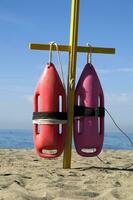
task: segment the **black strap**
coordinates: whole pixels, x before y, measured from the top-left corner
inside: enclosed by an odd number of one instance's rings
[[[104,117],[105,115],[105,111],[104,107],[99,107],[95,108],[91,107],[77,106],[75,106],[74,111],[74,116],[76,117],[87,116],[85,117],[91,116]]]
[[[98,107],[95,111],[98,117],[104,117],[105,115],[105,108],[103,107]]]
[[[87,117],[91,116],[104,117],[105,115],[105,111],[104,107],[99,107],[95,108],[91,107],[77,106],[75,106],[74,109],[74,117],[81,117],[85,116]],[[63,120],[67,120],[67,112],[33,112],[33,116],[32,118],[33,120],[38,119],[52,119]]]
[[[67,120],[67,113],[65,112],[33,112],[33,117],[32,118],[33,120],[38,119],[52,119],[63,120]]]

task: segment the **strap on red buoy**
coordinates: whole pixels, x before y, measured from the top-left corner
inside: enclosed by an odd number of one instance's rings
[[[32,119],[34,124],[63,124],[67,123],[67,113],[65,112],[33,112],[33,116]]]
[[[38,124],[63,124],[67,123],[67,112],[33,112],[33,118],[32,116],[33,123]],[[99,107],[95,108],[91,107],[77,106],[75,106],[74,109],[74,116],[75,118],[86,117],[93,117],[91,116],[97,117],[95,116],[100,117],[104,117],[105,115],[105,111],[104,107]]]

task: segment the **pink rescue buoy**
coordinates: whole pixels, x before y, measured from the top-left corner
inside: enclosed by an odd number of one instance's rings
[[[104,96],[102,88],[98,77],[96,72],[94,68],[91,64],[88,63],[84,68],[77,85],[75,93],[75,111],[76,113],[76,108],[84,108],[85,112],[90,113],[87,115],[82,116],[78,117],[75,117],[74,122],[74,136],[75,146],[78,154],[82,156],[89,157],[96,156],[101,152],[103,144],[104,136]]]

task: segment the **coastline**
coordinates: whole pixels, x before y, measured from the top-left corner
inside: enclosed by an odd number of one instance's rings
[[[13,148],[20,149],[24,149],[22,148],[28,149],[32,149],[34,148],[33,139],[33,135],[32,130],[10,130],[4,129],[6,130],[0,130],[0,139],[1,137],[0,144],[0,149],[15,149]],[[119,134],[121,133],[113,132],[105,132],[105,135],[103,147],[104,150],[108,149],[121,150],[133,150],[133,148],[127,138],[124,137],[126,136]],[[128,133],[128,135],[131,139],[133,142],[133,133]],[[72,147],[74,150],[74,139],[72,143]]]
[[[0,149],[0,200],[6,200],[10,199],[15,200],[59,200],[74,200],[78,199],[85,200],[91,199],[102,200],[111,200],[118,199],[129,200],[133,199],[133,151],[127,150],[105,150],[100,154],[100,158],[108,164],[103,164],[100,160],[95,157],[93,158],[88,158],[80,157],[73,149],[72,154],[72,169],[62,169],[62,156],[57,159],[53,159],[49,160],[40,158],[35,154],[34,150],[18,149]]]

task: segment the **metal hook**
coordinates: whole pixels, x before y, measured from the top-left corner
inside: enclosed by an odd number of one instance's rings
[[[91,65],[92,59],[92,47],[88,42],[87,45],[88,46],[90,47],[90,52],[87,53],[87,63],[90,63]]]
[[[49,64],[52,63],[52,45],[56,43],[55,42],[51,42],[48,44],[50,44],[49,57]]]
[[[49,58],[49,64],[52,63],[52,45],[55,45],[57,52],[58,61],[61,69],[62,81],[63,85],[65,89],[66,92],[65,80],[64,82],[63,68],[62,65],[60,58],[60,55],[58,45],[57,43],[53,41],[53,42],[48,43],[50,44]]]

